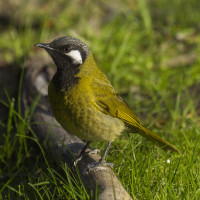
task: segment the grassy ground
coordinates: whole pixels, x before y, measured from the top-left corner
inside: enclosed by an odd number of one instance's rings
[[[25,116],[21,115],[20,100],[20,90],[21,86],[19,69],[23,67],[26,60],[35,53],[34,43],[47,42],[60,35],[69,35],[78,37],[86,42],[91,49],[99,66],[107,75],[115,87],[146,125],[180,149],[181,155],[167,153],[137,135],[125,135],[115,141],[106,160],[115,164],[115,171],[121,182],[133,199],[174,199],[181,199],[196,200],[200,199],[200,149],[199,145],[200,137],[200,61],[199,57],[200,47],[200,12],[199,14],[200,4],[199,0],[152,1],[141,0],[111,1],[68,1],[61,0],[53,2],[47,0],[39,3],[35,2],[30,4],[25,2],[9,4],[10,8],[1,8],[0,25],[1,36],[0,41],[0,68],[1,72],[0,117],[0,199],[88,199],[89,197],[77,175],[73,175],[64,163],[58,166],[51,158],[46,149],[41,146],[33,136],[27,117],[32,114],[33,106]],[[103,150],[107,144],[97,143],[92,145]],[[6,14],[7,10],[12,11],[12,15]],[[4,76],[4,71],[8,75],[9,79]]]

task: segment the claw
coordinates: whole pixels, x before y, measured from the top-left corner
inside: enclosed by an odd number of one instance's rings
[[[83,156],[82,155],[78,157],[74,162],[74,166],[76,166],[81,159],[82,161]]]
[[[91,151],[84,153],[87,155],[95,154],[100,153],[100,150],[99,149],[95,149],[93,150],[89,150]]]
[[[78,156],[78,157],[74,162],[74,166],[76,166],[78,162],[82,160],[82,158],[86,155],[96,154],[100,152],[100,150],[99,149],[96,149],[92,150],[87,151],[89,152],[84,152],[83,154]]]
[[[96,169],[101,170],[105,170],[107,166],[112,168],[113,166],[114,168],[114,164],[112,163],[105,162],[101,162],[101,159],[99,162],[95,163],[89,164],[85,170],[84,170],[83,174],[87,174]]]

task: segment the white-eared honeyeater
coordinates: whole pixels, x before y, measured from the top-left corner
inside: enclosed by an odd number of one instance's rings
[[[66,130],[71,134],[75,135],[84,140],[88,141],[81,154],[83,154],[90,142],[95,141],[108,141],[108,146],[102,158],[95,166],[97,166],[103,162],[111,144],[116,138],[125,132],[137,133],[159,145],[163,150],[170,150],[178,152],[178,149],[159,136],[143,126],[140,121],[129,106],[125,102],[112,86],[110,82],[103,72],[98,68],[92,54],[87,45],[78,39],[68,36],[62,36],[49,43],[42,43],[36,44],[37,47],[44,48],[50,55],[54,61],[57,67],[57,71],[51,81],[48,88],[48,95],[52,111],[56,119],[61,125]]]

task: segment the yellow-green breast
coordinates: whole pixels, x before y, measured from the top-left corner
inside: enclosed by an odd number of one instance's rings
[[[94,60],[93,59],[92,54],[90,54],[83,64],[80,66],[80,70],[76,77],[79,77],[78,83],[65,90],[66,91],[58,90],[51,80],[48,90],[48,94],[51,107],[53,113],[56,119],[61,125],[61,126],[71,134],[75,135],[82,139],[92,141],[114,141],[116,137],[120,135],[124,131],[125,127],[124,122],[118,118],[114,118],[109,115],[102,112],[98,108],[96,101],[96,94],[98,95],[98,92],[96,93],[92,90],[94,84],[102,79],[107,79],[103,73],[98,69]]]

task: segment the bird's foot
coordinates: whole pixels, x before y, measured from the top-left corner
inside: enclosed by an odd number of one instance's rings
[[[114,168],[114,164],[113,163],[105,162],[104,160],[100,159],[99,162],[95,163],[96,164],[93,163],[88,165],[86,169],[84,170],[84,174],[87,174],[96,169],[101,170],[105,170],[107,166],[112,168],[113,166]]]
[[[95,150],[90,150],[86,152],[84,152],[84,153],[79,155],[78,157],[74,162],[74,166],[76,166],[79,161],[83,159],[82,158],[86,155],[96,154],[100,152],[100,150],[98,149],[93,149]]]
[[[88,151],[90,152],[86,152],[86,155],[88,155],[100,153],[100,150],[99,149],[95,149],[93,150]]]

